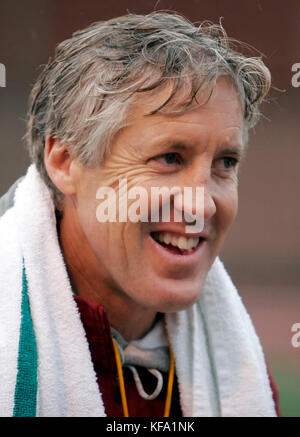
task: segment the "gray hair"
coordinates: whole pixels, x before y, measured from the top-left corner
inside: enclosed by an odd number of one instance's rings
[[[259,106],[267,95],[271,84],[270,72],[260,57],[247,57],[241,53],[246,45],[229,38],[221,24],[217,25],[207,21],[196,26],[177,13],[163,12],[155,12],[148,15],[126,15],[103,22],[98,22],[81,31],[75,32],[71,38],[64,41],[58,45],[53,60],[49,60],[32,90],[26,139],[30,154],[47,185],[52,189],[58,207],[60,194],[48,176],[44,163],[44,149],[46,137],[50,135],[69,145],[69,153],[83,164],[100,164],[107,155],[111,143],[117,132],[126,126],[128,110],[138,93],[156,91],[160,86],[172,85],[170,95],[164,103],[149,114],[168,111],[172,102],[176,101],[176,108],[168,112],[184,112],[197,103],[197,93],[208,87],[212,88],[219,76],[228,76],[236,88],[241,101],[246,135],[249,129],[256,124],[260,116]],[[189,83],[188,98],[184,92],[185,101],[179,102],[174,96],[179,96],[178,90]]]

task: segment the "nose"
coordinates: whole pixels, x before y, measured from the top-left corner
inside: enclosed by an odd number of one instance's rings
[[[215,214],[216,210],[216,205],[208,186],[187,187],[184,187],[183,206],[183,212],[188,216],[195,216],[199,215],[199,213],[203,215],[204,220],[208,220]]]
[[[181,192],[174,197],[175,216],[179,217],[180,215],[182,221],[182,213],[183,213],[185,221],[190,224],[194,223],[196,220],[197,229],[190,227],[190,232],[200,232],[203,230],[205,223],[211,219],[216,212],[216,205],[212,191],[210,179],[200,181],[198,179],[197,183],[192,183],[191,179],[188,184],[181,187]]]

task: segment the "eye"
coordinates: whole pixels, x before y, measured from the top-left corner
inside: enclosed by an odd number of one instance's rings
[[[223,160],[224,166],[227,169],[229,169],[236,166],[238,162],[239,161],[235,158],[229,157],[225,157],[220,160]]]
[[[228,171],[235,168],[236,167],[238,163],[238,159],[231,157],[223,157],[216,160],[214,166],[215,169],[221,171]]]
[[[155,159],[157,160],[168,165],[180,165],[182,162],[181,154],[180,156],[178,153],[173,152],[171,153],[167,153],[159,156]]]

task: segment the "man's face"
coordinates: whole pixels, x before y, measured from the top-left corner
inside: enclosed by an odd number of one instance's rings
[[[76,193],[76,215],[81,228],[99,263],[99,272],[105,272],[102,279],[112,288],[141,306],[162,312],[178,311],[191,305],[199,296],[207,274],[224,241],[225,236],[236,215],[238,202],[237,189],[237,163],[243,151],[242,141],[243,121],[239,99],[232,85],[220,77],[211,97],[206,104],[181,114],[156,114],[146,116],[150,111],[158,107],[167,96],[163,91],[151,97],[144,94],[133,107],[130,116],[131,124],[119,133],[111,147],[111,153],[100,167],[82,167]],[[151,198],[151,187],[180,187],[183,193],[184,187],[192,187],[194,195],[197,187],[204,187],[204,230],[194,235],[186,233],[186,222],[174,222],[174,203],[171,202],[171,220],[167,222],[150,222],[151,204],[149,200],[149,222],[114,222],[100,223],[96,217],[97,206],[102,202],[95,197],[100,186],[112,187],[117,190],[120,179],[126,179],[128,190],[133,187],[144,187]],[[195,213],[195,204],[191,208]],[[134,200],[127,200],[129,205]]]

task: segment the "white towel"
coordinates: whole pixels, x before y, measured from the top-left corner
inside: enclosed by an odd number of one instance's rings
[[[106,416],[105,410],[94,371],[88,344],[73,295],[57,236],[55,210],[50,192],[42,180],[35,166],[31,164],[26,175],[17,188],[14,205],[0,220],[0,416],[22,415],[41,416]],[[180,403],[184,416],[276,416],[275,408],[262,349],[249,316],[221,261],[217,257],[209,273],[199,300],[189,309],[165,316],[167,332],[175,357],[175,367],[179,385]],[[30,399],[27,406],[26,389],[28,380]],[[25,306],[28,295],[29,309]]]

